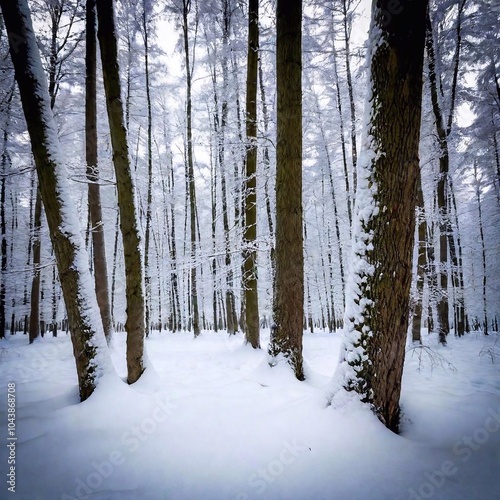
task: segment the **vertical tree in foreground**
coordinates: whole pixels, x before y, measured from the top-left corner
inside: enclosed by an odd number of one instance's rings
[[[302,89],[301,32],[302,0],[277,0],[277,37],[276,60],[277,82],[277,125],[276,166],[276,271],[275,292],[273,309],[274,319],[273,330],[268,353],[274,358],[281,354],[287,359],[299,380],[304,380],[302,350],[304,290],[303,222],[302,217]]]
[[[123,108],[118,60],[117,35],[114,17],[113,0],[99,0],[97,4],[98,26],[98,36],[101,53],[105,94],[112,146],[118,196],[118,202],[125,263],[127,316],[125,327],[127,334],[127,360],[128,382],[131,384],[138,380],[144,370],[145,303],[143,288],[143,272],[136,206]]]
[[[258,15],[259,0],[249,0],[249,17],[247,71],[246,120],[247,149],[246,154],[246,178],[244,194],[245,198],[244,251],[244,262],[243,267],[244,271],[245,301],[245,329],[246,341],[256,348],[260,348],[259,331],[259,319],[257,277],[257,253],[256,249],[257,229],[257,204],[256,181],[257,153],[257,94],[259,38]]]
[[[87,177],[89,181],[88,194],[88,202],[92,231],[92,239],[95,288],[105,335],[109,343],[112,332],[112,322],[110,302],[105,242],[99,181],[97,132],[96,73],[97,44],[96,31],[96,0],[87,0],[86,7],[86,96],[85,119]]]
[[[423,55],[427,1],[403,1],[395,13],[392,0],[380,0],[372,2],[372,16],[368,54],[370,66],[366,120],[361,153],[358,165],[358,186],[353,238],[353,251],[345,315],[346,333],[343,341],[341,362],[334,377],[334,391],[344,390],[357,392],[363,402],[368,402],[384,425],[398,433],[400,412],[399,404],[406,338],[410,312],[410,292],[415,221],[415,205],[418,177]]]
[[[29,9],[26,0],[0,0],[0,4],[9,36],[10,51],[15,70],[38,176],[40,193],[45,209],[67,312],[77,369],[81,401],[87,399],[95,389],[102,371],[111,369],[101,322],[94,321],[99,313],[88,265],[88,257],[82,237],[75,207],[71,202],[64,161],[60,148],[56,126],[51,109],[49,93],[34,33]]]

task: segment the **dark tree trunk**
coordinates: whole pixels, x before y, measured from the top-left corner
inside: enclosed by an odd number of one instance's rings
[[[277,131],[276,154],[276,284],[273,308],[274,322],[269,348],[270,355],[275,357],[280,353],[287,359],[299,380],[304,380],[302,348],[304,305],[304,269],[302,203],[302,60],[301,48],[302,34],[301,28],[302,8],[302,0],[277,0],[277,37],[276,60],[277,84]]]
[[[398,432],[400,414],[399,401],[410,310],[410,293],[415,223],[415,204],[419,171],[419,151],[423,55],[425,32],[426,1],[416,2],[406,1],[397,15],[386,17],[391,8],[391,0],[383,0],[372,3],[370,81],[368,108],[363,150],[358,163],[358,190],[354,231],[352,272],[345,317],[347,325],[341,362],[337,371],[338,390],[342,387],[349,391],[356,391],[363,402],[369,403],[381,421],[391,430]]]
[[[260,348],[257,278],[257,181],[256,175],[257,169],[257,101],[258,60],[259,41],[258,12],[258,0],[249,0],[249,22],[247,68],[246,119],[247,150],[246,161],[246,179],[244,192],[245,210],[244,237],[244,261],[243,265],[244,273],[243,278],[245,298],[245,329],[246,341],[256,348]]]
[[[86,113],[85,117],[86,147],[87,177],[89,181],[88,194],[88,203],[92,234],[94,277],[95,289],[106,340],[110,343],[112,331],[112,321],[109,292],[107,262],[106,255],[104,229],[102,218],[101,198],[99,185],[97,124],[96,81],[96,58],[97,50],[96,27],[96,0],[87,0],[86,13]]]

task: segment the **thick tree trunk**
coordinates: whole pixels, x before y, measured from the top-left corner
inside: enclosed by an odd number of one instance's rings
[[[127,319],[125,325],[127,336],[127,360],[128,382],[131,384],[138,380],[144,370],[145,306],[143,288],[143,274],[140,241],[132,175],[121,95],[121,88],[118,61],[117,36],[113,8],[113,0],[99,0],[97,4],[98,26],[98,36],[101,54],[108,119],[109,121],[117,188],[121,230],[123,242],[126,284]]]
[[[87,0],[86,13],[86,102],[85,121],[87,176],[89,181],[88,194],[88,203],[92,234],[94,277],[95,288],[105,335],[108,342],[110,342],[113,329],[110,303],[104,229],[102,218],[101,198],[99,185],[97,123],[96,62],[97,47],[96,30],[96,0]]]
[[[46,82],[43,78],[43,70],[26,0],[0,0],[0,4],[8,31],[12,34],[10,51],[15,70],[39,180],[40,191],[46,213],[68,317],[77,369],[81,400],[88,398],[94,390],[103,371],[111,369],[104,336],[101,324],[93,322],[94,312],[99,311],[94,292],[88,285],[91,279],[88,267],[88,258],[80,231],[76,209],[68,200],[69,186],[65,178],[63,160],[59,148],[57,130],[50,107],[50,99]]]
[[[410,292],[415,222],[415,203],[419,164],[418,156],[420,131],[423,53],[424,46],[426,2],[405,2],[398,14],[388,18],[391,0],[383,0],[372,3],[372,19],[370,31],[370,71],[369,96],[362,150],[358,165],[358,185],[351,271],[345,317],[347,327],[342,350],[342,360],[336,372],[334,391],[344,390],[357,392],[363,402],[369,403],[381,421],[391,430],[398,432],[400,413],[399,402],[410,309]]]
[[[277,131],[276,154],[276,287],[273,307],[274,319],[273,331],[268,351],[273,358],[281,354],[287,359],[299,380],[304,380],[302,348],[304,305],[304,274],[302,196],[302,66],[301,49],[302,33],[301,29],[302,7],[302,0],[277,0],[277,37],[276,60],[277,82]]]
[[[258,0],[249,0],[249,20],[247,70],[246,115],[246,130],[247,140],[246,163],[246,179],[244,192],[245,202],[244,249],[243,277],[245,300],[245,329],[246,341],[256,348],[260,347],[258,298],[257,281],[257,181],[257,95],[259,32],[258,22],[259,18],[258,5]]]

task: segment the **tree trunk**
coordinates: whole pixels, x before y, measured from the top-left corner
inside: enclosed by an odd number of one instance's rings
[[[251,344],[253,348],[260,348],[259,317],[257,279],[257,182],[257,95],[259,32],[258,22],[259,18],[258,5],[258,0],[250,0],[248,9],[249,17],[247,68],[246,119],[247,150],[246,155],[246,180],[244,190],[245,203],[244,232],[244,273],[243,277],[245,300],[245,331],[246,341]]]
[[[266,140],[263,147],[264,174],[264,193],[267,219],[269,231],[269,253],[270,273],[272,285],[272,294],[274,298],[275,280],[275,235],[269,190],[269,181],[271,174],[269,148]],[[259,83],[260,94],[262,106],[262,113],[265,137],[268,138],[269,124],[269,119],[263,75],[261,60],[259,56],[258,61]]]
[[[423,51],[424,47],[426,2],[406,2],[397,15],[389,16],[392,0],[382,0],[372,4],[372,18],[370,32],[370,79],[362,153],[358,163],[358,183],[351,269],[345,315],[346,331],[343,343],[342,360],[336,372],[334,391],[344,390],[357,392],[362,402],[368,402],[381,421],[391,430],[398,433],[400,413],[399,402],[410,307],[410,292],[415,224],[415,203],[419,164],[418,156],[420,133]]]
[[[277,82],[277,131],[276,154],[276,287],[273,307],[274,323],[268,352],[274,359],[280,353],[287,359],[299,380],[304,380],[302,348],[304,305],[304,269],[302,203],[302,73],[301,47],[302,35],[301,28],[302,0],[277,0],[277,37],[276,60]]]
[[[146,222],[145,235],[144,258],[145,280],[146,307],[145,312],[146,336],[148,336],[150,328],[151,304],[151,275],[149,259],[150,255],[151,222],[152,218],[152,187],[153,183],[152,160],[152,109],[150,87],[149,60],[149,46],[148,29],[146,8],[146,2],[143,0],[143,14],[142,23],[144,47],[145,80],[147,112],[148,123],[147,134],[148,184],[147,193]]]
[[[88,287],[91,277],[88,268],[88,257],[81,234],[76,209],[68,200],[69,186],[64,175],[65,169],[60,151],[56,127],[50,106],[50,100],[46,81],[42,79],[43,69],[32,25],[29,9],[26,0],[0,0],[0,4],[8,31],[13,35],[10,39],[10,50],[18,81],[22,104],[30,138],[38,176],[41,196],[44,204],[55,254],[69,322],[77,370],[81,401],[87,399],[93,392],[103,371],[112,369],[101,324],[92,321],[98,308],[93,290]]]
[[[6,201],[6,175],[11,163],[11,159],[7,150],[8,138],[9,134],[8,130],[10,121],[10,115],[12,99],[14,94],[14,83],[13,83],[9,94],[6,100],[6,124],[2,136],[2,141],[3,145],[1,157],[0,205],[0,217],[1,251],[1,262],[0,297],[0,338],[4,338],[6,329],[6,298],[7,294],[6,287],[7,257],[7,225],[5,209]]]
[[[41,228],[42,206],[42,200],[39,187],[36,191],[36,196],[34,218],[33,251],[33,276],[31,289],[29,335],[29,342],[32,343],[40,334],[40,273],[41,251]]]
[[[488,326],[487,303],[487,281],[486,258],[485,240],[484,236],[482,211],[481,196],[481,188],[480,181],[477,170],[477,160],[474,158],[474,176],[476,185],[475,188],[478,207],[478,220],[482,252],[482,265],[483,271],[482,290],[483,312],[483,330],[485,335],[488,335]]]
[[[461,35],[462,15],[466,0],[460,0],[458,7],[458,13],[456,31],[456,46],[453,58],[453,71],[450,98],[450,105],[447,118],[445,117],[439,99],[439,92],[442,92],[441,77],[437,72],[433,30],[429,12],[426,17],[426,47],[428,56],[429,76],[432,106],[440,149],[439,154],[439,176],[437,188],[440,234],[440,294],[437,306],[438,316],[439,339],[441,344],[446,344],[446,337],[450,330],[449,319],[448,272],[448,247],[450,253],[452,284],[456,295],[460,298],[453,302],[455,334],[462,334],[465,328],[464,321],[465,314],[463,300],[463,272],[460,259],[458,258],[453,235],[449,205],[449,199],[454,197],[451,178],[449,172],[450,168],[449,149],[449,138],[451,133],[455,108],[458,74],[461,50]],[[459,229],[457,224],[457,233]]]
[[[134,191],[122,102],[117,49],[117,36],[113,8],[113,0],[99,0],[97,4],[98,26],[98,36],[100,47],[107,107],[118,195],[118,202],[125,263],[127,315],[125,326],[127,334],[127,381],[131,384],[138,380],[144,370],[144,342],[145,328],[142,260]]]
[[[191,253],[190,288],[191,318],[194,335],[197,338],[200,334],[199,315],[198,304],[196,262],[196,192],[194,174],[193,143],[192,132],[192,71],[190,57],[188,30],[188,15],[191,9],[191,0],[182,0],[182,22],[186,76],[186,113],[187,157],[186,168],[187,166],[186,178],[188,193],[190,220],[190,249]]]
[[[346,72],[349,98],[351,123],[351,145],[353,174],[353,197],[352,201],[354,204],[357,188],[357,155],[356,132],[356,114],[350,63],[351,58],[350,53],[350,32],[351,28],[349,20],[348,11],[347,0],[342,0],[343,23],[345,47]]]
[[[429,76],[432,106],[434,114],[437,134],[439,139],[440,150],[439,155],[439,175],[437,187],[437,201],[439,213],[439,228],[440,232],[439,241],[439,282],[440,292],[437,306],[439,342],[444,345],[446,344],[446,337],[450,331],[449,320],[448,274],[448,238],[447,233],[448,227],[447,220],[449,216],[447,212],[447,193],[449,169],[449,157],[447,136],[445,128],[444,121],[438,99],[437,75],[436,73],[433,32],[429,13],[427,13],[426,20],[426,47],[428,56]]]
[[[421,183],[420,173],[417,182],[417,203],[415,215],[418,235],[417,248],[418,254],[417,259],[416,288],[414,300],[412,327],[412,342],[421,343],[422,311],[423,313],[423,292],[427,260],[426,245],[427,247],[427,226],[424,208],[424,201]]]
[[[337,111],[338,109],[340,124],[339,131],[341,144],[343,169],[346,194],[346,201],[350,231],[352,227],[352,209],[354,197],[354,193],[351,191],[347,161],[347,156],[344,126],[344,120],[342,104],[342,98],[340,90],[340,81],[338,69],[338,58],[335,46],[335,39],[332,40],[333,54],[333,68],[335,83]],[[352,118],[353,103],[351,103],[351,122]],[[355,165],[353,168],[353,177],[355,177]],[[322,127],[322,122],[319,123]],[[351,142],[352,140],[352,133],[351,135]],[[323,126],[322,128],[322,134],[323,132]]]
[[[112,320],[110,303],[104,229],[102,214],[100,190],[99,183],[97,126],[96,81],[96,58],[97,50],[96,27],[96,0],[87,0],[86,13],[86,100],[85,121],[87,176],[89,181],[88,194],[88,202],[92,234],[94,277],[95,288],[105,335],[109,344],[112,333]]]

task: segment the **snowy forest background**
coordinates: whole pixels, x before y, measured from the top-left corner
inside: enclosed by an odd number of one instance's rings
[[[7,490],[22,499],[169,500],[276,500],[498,498],[500,454],[499,271],[500,237],[500,97],[499,42],[500,8],[489,0],[434,1],[365,0],[207,0],[0,0],[0,189],[0,381],[0,422],[5,431],[0,453],[0,470],[7,464]]]
[[[190,272],[196,268],[201,329],[227,330],[227,296],[233,297],[238,322],[242,312],[242,192],[244,184],[245,128],[245,90],[248,20],[246,3],[233,0],[197,2],[177,0],[159,3],[137,0],[119,0],[116,15],[120,37],[120,60],[128,134],[143,237],[147,284],[146,296],[150,330],[190,331]],[[423,204],[415,215],[427,224],[414,245],[417,258],[419,238],[426,249],[426,263],[418,274],[416,257],[414,267],[413,301],[422,300],[422,325],[437,330],[437,302],[444,299],[450,303],[450,331],[457,331],[461,306],[465,312],[464,330],[498,331],[500,296],[500,145],[500,61],[498,32],[500,9],[490,0],[452,0],[431,3],[433,66],[426,51],[420,157]],[[369,1],[310,1],[304,5],[303,32],[303,154],[305,271],[304,329],[332,331],[342,326],[351,240],[350,230],[356,191],[356,161],[360,146],[360,130],[366,93],[365,43],[369,16]],[[1,221],[1,273],[0,334],[28,331],[34,277],[41,276],[39,317],[42,332],[65,330],[65,310],[43,210],[38,228],[37,213],[37,180],[8,48],[8,37],[0,18]],[[59,135],[68,162],[72,192],[91,253],[84,135],[85,85],[84,0],[31,0],[30,5],[51,94]],[[275,140],[275,52],[274,1],[261,1],[260,10],[257,195],[258,199],[258,279],[261,326],[269,326],[272,314],[272,257],[274,236]],[[119,331],[125,321],[124,270],[110,141],[103,90],[99,81],[98,118],[99,172],[114,327]],[[192,75],[192,111],[197,231],[196,258],[192,258],[189,242],[189,198],[187,189],[185,32]],[[440,160],[443,140],[436,128],[436,113],[441,113],[450,166],[446,173]],[[440,256],[440,237],[444,230],[437,214],[444,209],[447,215],[448,253]],[[438,185],[441,178],[446,184],[445,207],[438,205]],[[39,262],[35,258],[37,242],[42,246]],[[443,290],[440,273],[448,276]],[[433,100],[433,70],[437,101]]]

